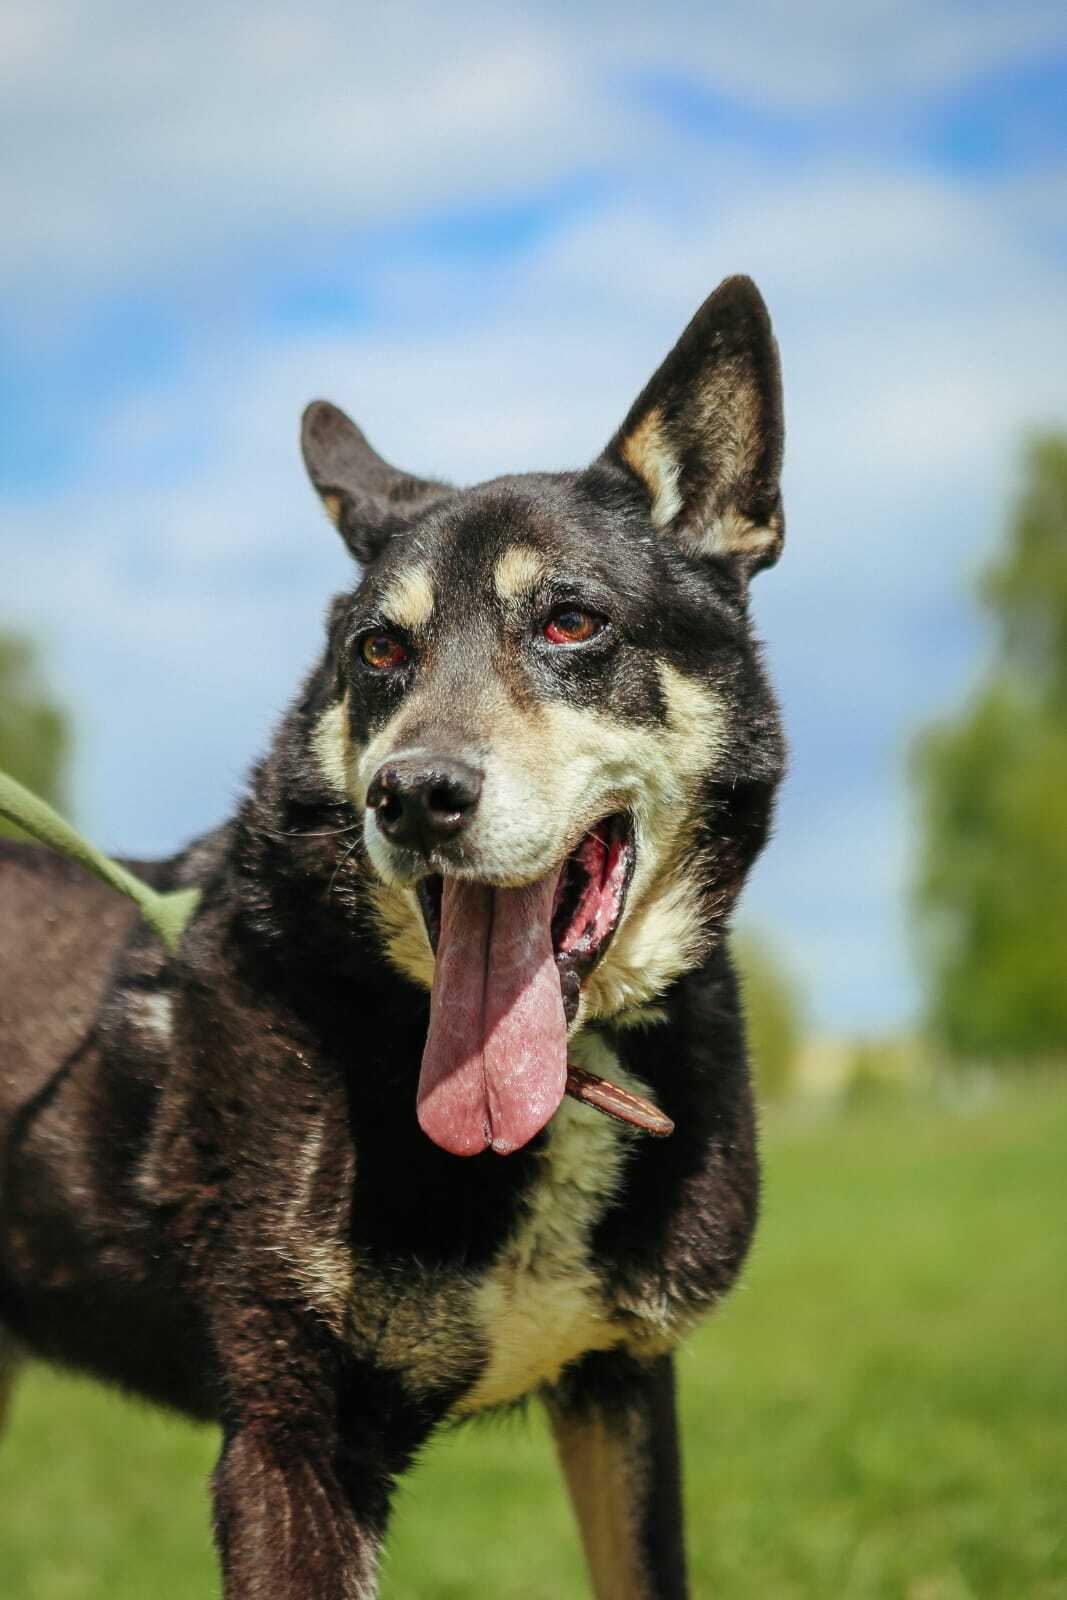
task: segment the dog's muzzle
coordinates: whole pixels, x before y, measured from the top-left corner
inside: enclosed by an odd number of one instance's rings
[[[672,1125],[657,1108],[625,1090],[571,1066],[567,1060],[568,1031],[578,1013],[582,983],[603,956],[621,919],[635,862],[634,820],[628,812],[611,813],[582,835],[563,859],[522,885],[504,886],[470,877],[471,861],[463,861],[464,876],[453,875],[446,864],[477,813],[485,776],[480,768],[456,757],[409,751],[387,759],[376,771],[367,789],[368,822],[378,840],[421,861],[422,876],[415,866],[415,887],[435,960],[428,1031],[417,1092],[419,1125],[438,1145],[456,1155],[476,1155],[488,1147],[503,1155],[527,1144],[553,1116],[565,1094],[647,1132],[663,1135]]]

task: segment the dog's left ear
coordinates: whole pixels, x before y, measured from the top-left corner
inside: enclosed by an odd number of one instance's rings
[[[306,469],[329,515],[355,558],[363,564],[374,559],[391,536],[409,523],[414,516],[451,492],[445,484],[408,475],[395,469],[374,451],[359,428],[337,407],[321,399],[308,405],[302,418],[301,445]]]
[[[781,381],[777,347],[764,301],[750,278],[739,276],[726,279],[700,308],[669,355],[647,385],[605,451],[606,458],[636,478],[647,495],[652,525],[678,540],[691,554],[729,561],[744,578],[777,560],[784,539],[784,524],[779,484],[783,444]]]

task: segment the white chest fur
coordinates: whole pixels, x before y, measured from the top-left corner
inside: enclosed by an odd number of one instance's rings
[[[567,1097],[553,1119],[537,1176],[527,1197],[525,1214],[475,1294],[474,1319],[490,1350],[487,1368],[457,1409],[467,1412],[513,1400],[558,1377],[563,1367],[587,1351],[610,1348],[623,1335],[603,1301],[590,1254],[592,1230],[623,1182],[628,1149],[635,1135],[628,1128]],[[582,1035],[572,1043],[571,1057],[574,1063],[641,1094],[648,1088],[628,1074],[609,1047],[597,1035]]]

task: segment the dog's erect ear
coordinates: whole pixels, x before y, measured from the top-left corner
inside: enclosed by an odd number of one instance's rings
[[[321,400],[310,403],[303,414],[301,436],[302,452],[307,471],[330,517],[358,561],[366,563],[374,558],[393,534],[408,524],[414,516],[451,492],[446,485],[405,474],[392,467],[373,450],[358,427],[336,406]]]
[[[739,276],[726,279],[701,307],[667,358],[644,389],[604,454],[635,477],[648,494],[651,522],[695,555],[727,559],[746,577],[777,560],[785,534],[779,484],[783,442],[783,418],[778,353],[765,304],[751,279]]]

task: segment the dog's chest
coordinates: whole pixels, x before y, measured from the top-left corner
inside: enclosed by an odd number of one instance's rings
[[[454,1387],[462,1392],[455,1409],[463,1414],[511,1401],[556,1380],[564,1367],[588,1351],[609,1348],[622,1340],[625,1331],[606,1295],[593,1253],[593,1233],[600,1218],[622,1188],[634,1132],[573,1100],[566,1098],[554,1118],[515,1225],[487,1269],[476,1277],[443,1270],[414,1274],[384,1293],[355,1267],[352,1333],[363,1354],[397,1372],[418,1392]],[[572,1046],[573,1060],[638,1092],[646,1089],[628,1074],[600,1038],[582,1035]]]
[[[485,1368],[458,1408],[466,1411],[507,1402],[555,1380],[565,1365],[588,1351],[607,1348],[619,1341],[621,1331],[605,1299],[592,1252],[592,1234],[598,1220],[622,1187],[627,1153],[633,1135],[611,1120],[568,1098],[555,1115],[537,1176],[527,1196],[523,1217],[473,1295],[473,1319],[489,1353]],[[600,1040],[581,1040],[574,1054],[617,1082],[628,1076]]]

